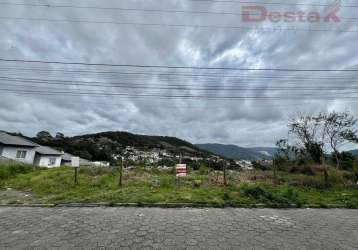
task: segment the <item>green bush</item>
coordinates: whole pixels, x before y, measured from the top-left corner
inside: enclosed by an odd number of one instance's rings
[[[302,174],[310,176],[314,176],[315,174],[315,173],[311,167],[306,165],[304,166],[294,166],[290,168],[289,173],[294,174]]]
[[[33,171],[33,167],[32,165],[22,164],[9,164],[7,165],[0,165],[0,179],[7,179],[15,176],[19,174],[25,174]]]
[[[302,205],[302,203],[299,199],[299,195],[297,191],[297,190],[294,189],[290,187],[289,187],[283,191],[282,196],[286,199],[290,201],[290,202],[298,205]]]
[[[353,172],[355,176],[356,181],[358,181],[358,164],[353,167]]]
[[[355,163],[355,159],[356,160],[354,155],[348,152],[341,152],[343,153],[339,153],[338,156],[340,163],[340,168],[344,170],[348,170],[351,171],[354,167]],[[334,164],[338,163],[337,162],[336,158],[336,154],[334,153],[332,153],[332,159]]]
[[[210,171],[210,169],[209,168],[205,166],[201,166],[199,169],[199,174],[202,175],[208,175]]]
[[[195,187],[193,188],[200,188],[202,184],[202,181],[200,180],[194,180],[193,186]]]
[[[259,200],[265,199],[272,200],[273,198],[272,194],[269,192],[268,192],[262,188],[257,186],[258,187],[249,187],[245,188],[242,190],[242,194],[245,196]]]
[[[266,190],[261,187],[257,186],[253,186],[255,187],[245,187],[241,190],[241,194],[244,196],[255,199],[256,200],[260,202],[272,204],[289,204],[289,203],[288,199],[284,198],[285,197],[276,196],[269,191]]]
[[[229,194],[230,193],[225,192],[223,195],[223,200],[227,201],[231,200],[231,198]]]
[[[347,185],[348,182],[354,182],[354,174],[350,172],[340,171],[335,169],[331,169],[329,172],[328,181],[329,179],[330,184],[335,185],[333,186]]]
[[[265,166],[258,162],[254,161],[255,162],[252,162],[254,168],[258,170],[266,171],[270,169],[270,168],[269,166]]]

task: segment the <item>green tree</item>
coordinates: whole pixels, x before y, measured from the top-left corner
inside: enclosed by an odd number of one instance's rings
[[[65,137],[63,133],[59,132],[57,132],[55,138],[58,139],[64,139]]]
[[[358,137],[356,127],[357,123],[357,119],[355,119],[348,111],[339,113],[337,112],[332,112],[323,116],[325,123],[325,131],[327,134],[327,138],[330,146],[333,151],[337,168],[340,168],[340,158],[339,147],[345,143],[349,142],[358,143]]]
[[[309,115],[303,116],[301,115],[300,117],[291,119],[289,123],[289,132],[297,138],[299,142],[305,149],[308,155],[310,155],[311,159],[315,162],[319,164],[323,164],[324,158],[325,139],[326,139],[325,125],[324,120],[321,114],[317,116],[313,116]]]
[[[51,140],[53,138],[51,134],[47,131],[41,131],[37,133],[36,138],[42,140],[46,140],[44,141],[48,140]]]

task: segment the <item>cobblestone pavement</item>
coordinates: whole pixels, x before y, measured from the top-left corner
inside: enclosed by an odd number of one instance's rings
[[[358,249],[358,210],[326,210],[304,209],[281,210],[269,209],[172,209],[148,208],[18,208],[2,207],[0,211],[0,249],[167,249],[332,249]]]

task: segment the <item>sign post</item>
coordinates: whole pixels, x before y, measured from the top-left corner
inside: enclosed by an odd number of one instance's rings
[[[74,166],[74,184],[77,185],[78,185],[78,175],[79,161],[79,157],[71,157],[71,164],[73,168]]]
[[[187,175],[187,168],[186,164],[177,164],[176,167],[176,177],[186,177]]]

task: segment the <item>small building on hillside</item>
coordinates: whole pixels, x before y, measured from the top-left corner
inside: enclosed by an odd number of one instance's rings
[[[237,160],[234,162],[242,168],[242,170],[253,170],[254,168],[254,167],[251,161],[245,160]]]
[[[46,146],[40,146],[35,149],[36,153],[35,154],[34,165],[42,167],[52,168],[61,166],[61,162],[63,153],[61,152]]]
[[[110,165],[110,163],[105,161],[96,161],[92,162],[92,165],[98,167],[109,167]]]
[[[72,164],[72,157],[76,157],[75,156],[68,153],[64,152],[62,156],[61,165],[62,166],[71,166]],[[92,164],[93,163],[88,160],[81,158],[79,160],[79,165],[82,166],[91,166]]]
[[[34,163],[35,153],[36,155],[36,148],[40,146],[39,145],[19,136],[14,136],[0,131],[0,156],[10,159],[25,163],[32,164]]]

